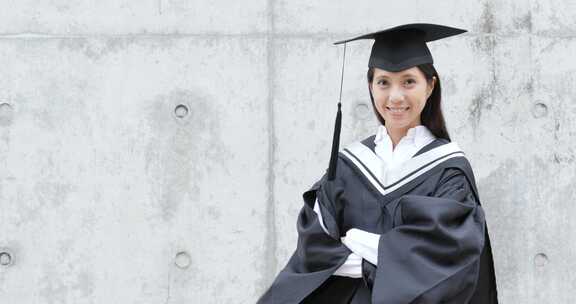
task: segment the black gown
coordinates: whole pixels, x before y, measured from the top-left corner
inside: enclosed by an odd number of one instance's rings
[[[294,253],[266,292],[258,300],[257,304],[338,303],[366,304],[453,303],[493,304],[498,302],[492,254],[484,212],[481,206],[472,169],[464,154],[455,143],[444,139],[437,139],[424,147],[399,168],[382,172],[382,161],[374,152],[374,135],[352,144],[339,153],[336,180],[329,181],[326,174],[303,194],[304,204],[298,216],[298,243]],[[351,251],[339,241],[351,227],[382,235],[379,242],[377,266],[364,260],[362,264],[363,279],[358,279],[331,275],[344,263]],[[315,203],[319,203],[323,222],[329,234],[324,231],[313,208]]]

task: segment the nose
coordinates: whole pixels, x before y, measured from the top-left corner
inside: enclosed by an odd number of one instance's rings
[[[401,88],[397,87],[392,87],[389,95],[388,101],[393,104],[394,103],[398,103],[403,101],[404,99],[404,92]]]

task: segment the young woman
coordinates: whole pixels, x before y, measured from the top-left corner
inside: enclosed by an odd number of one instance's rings
[[[407,303],[498,303],[492,256],[485,217],[479,198],[472,169],[463,152],[449,137],[442,114],[440,78],[433,65],[433,59],[425,43],[465,32],[459,29],[433,24],[408,24],[339,42],[344,43],[359,39],[374,39],[367,75],[368,87],[374,111],[381,124],[375,134],[340,151],[336,148],[328,172],[303,194],[304,204],[298,219],[298,245],[290,260],[258,303],[263,304],[328,303],[398,304]],[[338,123],[334,142],[337,148],[339,132]]]

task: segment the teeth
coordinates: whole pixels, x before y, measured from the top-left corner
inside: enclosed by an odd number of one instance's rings
[[[388,107],[389,110],[393,112],[402,112],[407,110],[408,108],[409,107],[401,108],[392,108]]]

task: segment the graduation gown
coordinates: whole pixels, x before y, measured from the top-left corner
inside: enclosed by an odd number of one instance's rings
[[[472,169],[464,154],[455,142],[439,138],[424,147],[398,169],[382,170],[383,163],[374,151],[374,135],[359,142],[355,142],[339,152],[336,179],[329,182],[326,174],[303,194],[304,203],[297,220],[298,242],[294,253],[257,304],[338,303],[366,304],[453,303],[491,304],[498,302],[491,247],[484,212],[481,206]],[[380,234],[377,266],[363,260],[363,279],[358,279],[331,275],[344,263],[351,251],[339,241],[351,227]],[[324,231],[313,208],[315,203],[319,204],[323,222],[328,232]]]

